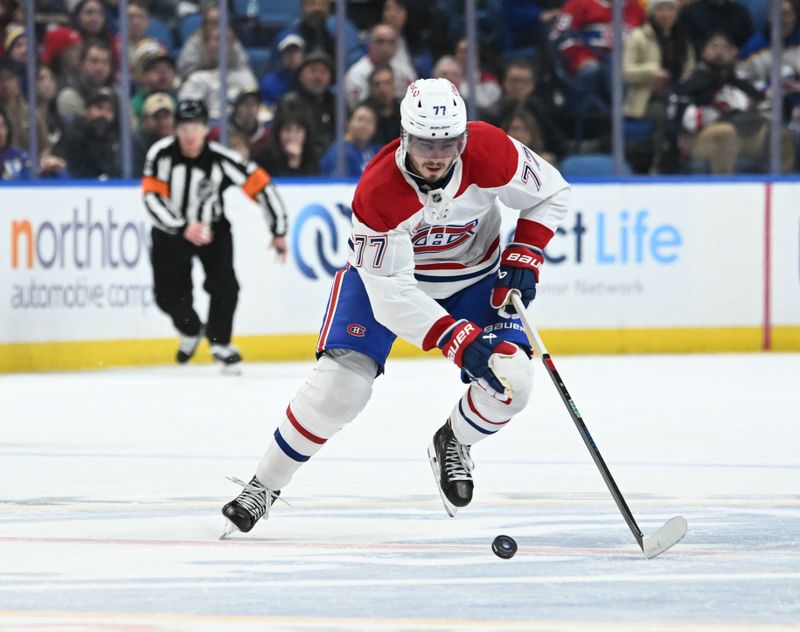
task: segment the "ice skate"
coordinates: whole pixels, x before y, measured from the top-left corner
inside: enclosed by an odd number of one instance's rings
[[[179,347],[176,353],[176,361],[180,364],[185,364],[193,357],[203,337],[203,329],[202,326],[196,335],[186,335],[179,331]]]
[[[242,486],[243,490],[238,497],[226,504],[222,509],[222,514],[227,519],[225,530],[220,539],[224,539],[229,535],[238,531],[245,533],[249,532],[260,518],[268,515],[269,509],[280,494],[280,491],[272,491],[262,485],[255,475],[248,484],[236,478],[229,478],[233,482]],[[269,502],[266,501],[269,495]]]
[[[223,374],[232,375],[240,375],[242,358],[238,349],[230,344],[226,345],[218,345],[216,344],[211,346],[211,353],[216,364],[220,366]]]
[[[451,517],[455,516],[458,508],[466,506],[471,502],[474,487],[471,473],[474,468],[474,464],[469,455],[469,445],[459,443],[455,437],[449,421],[436,432],[428,449],[428,454],[436,483],[446,510]]]

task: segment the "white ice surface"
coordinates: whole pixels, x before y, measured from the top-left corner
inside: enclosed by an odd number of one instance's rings
[[[538,362],[533,403],[501,432],[474,447],[476,491],[472,505],[452,520],[443,511],[426,458],[426,445],[463,389],[455,369],[442,360],[390,361],[365,412],[299,471],[270,517],[250,533],[222,543],[220,506],[238,492],[225,475],[249,478],[288,402],[308,373],[311,363],[248,365],[242,378],[222,377],[209,365],[63,374],[2,376],[0,389],[0,630],[596,630],[799,630],[800,619],[800,354],[557,358],[555,363],[645,535],[679,513],[689,520],[688,536],[656,560],[643,558],[544,369]],[[491,540],[502,532],[518,540],[519,554],[506,562],[490,553]]]

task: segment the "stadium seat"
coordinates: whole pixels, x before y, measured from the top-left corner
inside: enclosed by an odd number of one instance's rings
[[[769,12],[769,0],[740,0],[739,4],[741,4],[747,8],[751,16],[753,27],[753,33],[761,33],[764,29],[767,23]]]
[[[270,56],[270,49],[266,48],[247,48],[246,52],[251,69],[256,78],[260,81],[268,72]]]
[[[170,52],[175,46],[174,38],[169,28],[161,21],[157,18],[151,17],[150,24],[146,32],[146,37],[155,39],[163,44]]]
[[[270,24],[279,24],[283,26],[300,17],[300,0],[234,0],[233,5],[233,12],[236,17],[257,18],[259,22]],[[251,2],[254,2],[257,10],[254,16],[247,11]]]
[[[591,176],[614,176],[614,157],[609,154],[577,154],[566,157],[559,165],[559,170],[565,178]],[[623,173],[620,175],[628,175],[632,172],[626,162],[623,166]]]
[[[179,43],[183,44],[193,33],[199,29],[202,23],[202,14],[198,12],[183,15],[179,18],[177,30],[180,41]]]

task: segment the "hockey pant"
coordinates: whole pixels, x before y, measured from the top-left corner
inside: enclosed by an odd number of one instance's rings
[[[370,358],[358,352],[335,348],[322,355],[310,377],[287,407],[285,419],[275,431],[268,447],[257,468],[256,476],[270,490],[283,490],[299,467],[317,453],[328,440],[362,411],[371,397],[373,382],[378,373],[378,365]],[[498,431],[527,404],[532,388],[532,372],[530,360],[524,351],[519,349],[511,356],[496,357],[495,372],[512,390],[512,398],[504,402],[494,398],[475,383],[471,384],[453,409],[450,418],[455,437],[463,444],[473,444]]]

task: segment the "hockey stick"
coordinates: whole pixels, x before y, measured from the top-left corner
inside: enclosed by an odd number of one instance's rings
[[[687,522],[683,516],[672,517],[654,534],[647,536],[643,535],[586,426],[583,419],[558,372],[538,332],[531,322],[517,290],[510,293],[512,303],[518,314],[535,352],[541,359],[557,390],[606,484],[616,504],[646,558],[652,558],[671,548],[683,538],[687,531]]]

